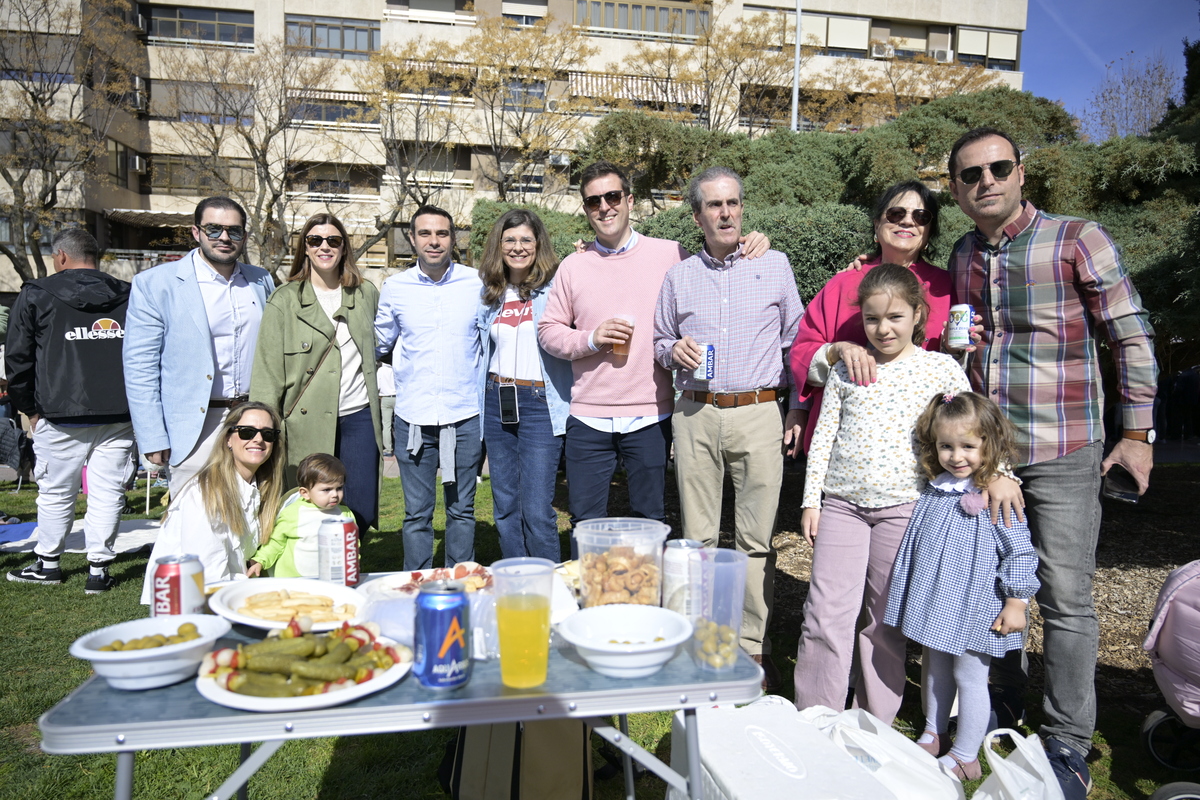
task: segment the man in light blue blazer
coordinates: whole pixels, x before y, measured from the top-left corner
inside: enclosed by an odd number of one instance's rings
[[[238,262],[246,240],[246,213],[238,203],[226,197],[209,197],[196,206],[192,234],[198,246],[178,261],[161,264],[135,276],[129,304],[123,350],[126,391],[139,449],[152,464],[170,467],[170,488],[173,495],[205,464],[226,411],[247,399],[254,353],[263,308],[275,284],[267,270]]]

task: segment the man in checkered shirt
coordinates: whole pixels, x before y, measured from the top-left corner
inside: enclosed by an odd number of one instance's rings
[[[773,249],[754,261],[745,260],[740,242],[743,211],[741,178],[731,169],[714,166],[692,180],[688,194],[694,218],[704,233],[706,243],[700,253],[673,266],[665,277],[655,313],[654,356],[659,365],[675,372],[675,388],[681,392],[672,417],[676,468],[684,535],[712,547],[718,543],[724,473],[728,467],[735,486],[735,540],[737,549],[749,555],[740,646],[763,665],[767,690],[778,689],[779,675],[770,658],[771,644],[766,634],[772,607],[775,553],[771,545],[782,479],[784,447],[794,456],[800,447],[805,413],[797,409],[796,389],[787,370],[786,352],[795,338],[803,308],[787,256]],[[693,375],[705,356],[699,344],[715,346],[715,373],[711,381]],[[788,400],[790,409],[782,420],[781,403]]]
[[[971,303],[983,326],[974,328],[967,367],[973,388],[998,403],[1023,435],[1016,473],[1022,479],[1026,513],[1040,561],[1038,604],[1044,620],[1045,722],[1040,731],[1067,800],[1085,798],[1091,782],[1084,758],[1090,749],[1096,716],[1094,677],[1098,643],[1098,623],[1093,602],[1092,583],[1101,512],[1101,478],[1113,465],[1123,465],[1136,479],[1140,494],[1146,490],[1153,461],[1153,403],[1157,386],[1152,333],[1140,298],[1124,271],[1116,247],[1102,227],[1091,221],[1046,214],[1022,199],[1024,172],[1018,148],[1006,133],[982,127],[962,136],[949,154],[950,192],[977,227],[958,241],[950,260],[954,303]],[[1122,438],[1103,461],[1103,399],[1096,333],[1107,341],[1115,362]],[[992,678],[999,691],[993,704],[999,717],[1021,717],[1027,665],[1020,650],[994,665]]]

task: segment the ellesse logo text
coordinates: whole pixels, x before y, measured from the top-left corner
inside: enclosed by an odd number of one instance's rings
[[[69,341],[108,339],[120,339],[124,338],[124,332],[119,322],[110,318],[103,318],[94,322],[90,328],[78,326],[64,334],[64,338]]]

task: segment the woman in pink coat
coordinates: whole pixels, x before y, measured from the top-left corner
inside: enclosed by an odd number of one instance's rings
[[[919,181],[905,181],[892,186],[877,201],[872,214],[877,250],[860,268],[838,273],[819,291],[807,306],[789,356],[792,373],[800,387],[800,399],[813,398],[804,435],[804,448],[807,453],[819,414],[824,384],[831,368],[839,360],[845,360],[851,377],[861,386],[875,381],[875,360],[868,348],[860,311],[855,304],[859,284],[870,269],[883,263],[893,263],[909,268],[925,288],[929,305],[929,312],[924,349],[940,351],[943,327],[949,316],[951,281],[947,272],[923,260],[928,243],[938,232],[938,204],[935,194]]]

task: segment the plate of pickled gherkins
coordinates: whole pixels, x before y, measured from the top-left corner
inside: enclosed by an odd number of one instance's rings
[[[379,635],[378,627],[371,623],[347,625],[325,633],[304,632],[297,623],[259,642],[214,650],[205,657],[195,686],[202,696],[217,704],[241,710],[264,712],[284,712],[318,709],[342,704],[387,688],[402,679],[412,667],[412,653],[410,648]]]

